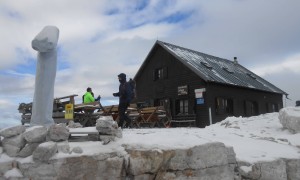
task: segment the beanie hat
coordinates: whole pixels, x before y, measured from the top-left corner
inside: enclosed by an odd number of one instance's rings
[[[127,74],[121,73],[117,76],[121,79],[126,79],[126,75]]]

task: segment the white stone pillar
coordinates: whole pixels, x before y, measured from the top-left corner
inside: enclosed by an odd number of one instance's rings
[[[32,40],[32,48],[38,51],[37,60],[36,70],[35,87],[33,102],[31,121],[30,124],[31,126],[38,125],[48,126],[54,123],[52,116],[53,109],[54,89],[54,84],[56,75],[57,61],[57,50],[56,50],[59,34],[59,29],[54,26],[47,26]]]

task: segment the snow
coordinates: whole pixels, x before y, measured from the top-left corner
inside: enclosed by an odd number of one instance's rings
[[[175,149],[184,149],[207,143],[216,142],[221,142],[229,147],[233,147],[237,160],[252,164],[265,161],[272,161],[281,158],[287,158],[300,159],[300,133],[294,134],[283,128],[278,117],[279,113],[275,112],[247,118],[239,117],[229,117],[220,122],[204,128],[154,128],[132,129],[123,129],[123,137],[104,145],[98,141],[69,142],[70,148],[81,147],[84,153],[80,154],[71,153],[71,154],[58,153],[52,158],[61,158],[74,156],[91,155],[95,155],[101,153],[107,153],[116,152],[121,154],[126,153],[123,146],[129,146],[144,149],[158,149],[162,150]],[[82,128],[70,129],[71,132],[83,133],[84,132],[95,131],[95,127],[91,127],[87,128]],[[300,107],[293,107],[289,112],[300,116]],[[1,154],[0,162],[10,158],[4,154]],[[250,167],[245,166],[245,170]]]
[[[164,150],[171,149],[183,149],[211,142],[222,142],[227,146],[232,146],[236,154],[237,160],[252,163],[275,160],[281,158],[300,158],[300,133],[294,134],[283,128],[278,118],[279,113],[275,112],[247,118],[237,117],[230,117],[220,122],[207,127],[203,129],[199,128],[168,128],[146,129],[123,129],[123,138],[117,140],[106,145],[103,145],[98,142],[77,142],[76,145],[83,148],[84,153],[93,154],[101,151],[104,152],[109,152],[109,148],[121,150],[121,145],[133,146],[137,148],[150,149],[160,149]],[[292,111],[293,113],[298,112],[300,116],[300,111]]]
[[[4,176],[6,178],[22,178],[23,176],[21,172],[16,168],[14,168],[10,170],[5,173]]]

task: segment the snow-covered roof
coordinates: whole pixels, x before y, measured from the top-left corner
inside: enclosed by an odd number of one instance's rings
[[[255,74],[236,62],[206,54],[185,48],[174,45],[160,41],[155,42],[162,46],[166,50],[172,54],[180,61],[202,78],[205,82],[212,82],[231,85],[248,88],[277,93],[282,94],[287,94],[287,93]]]

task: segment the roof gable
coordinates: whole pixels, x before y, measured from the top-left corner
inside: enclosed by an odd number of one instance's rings
[[[288,94],[283,91],[277,87],[255,74],[239,64],[232,61],[217,57],[209,55],[185,48],[174,45],[160,41],[157,41],[156,44],[158,44],[173,55],[190,69],[198,75],[205,81],[231,85],[243,87],[265,91],[277,93],[282,94]]]

